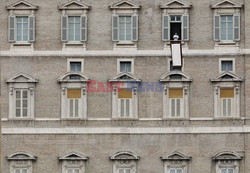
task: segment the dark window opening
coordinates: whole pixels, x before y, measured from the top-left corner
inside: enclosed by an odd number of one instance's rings
[[[179,40],[183,39],[182,38],[181,31],[182,31],[181,29],[182,25],[181,20],[181,16],[171,16],[170,27],[170,40],[174,40],[173,37],[176,33],[179,37]]]

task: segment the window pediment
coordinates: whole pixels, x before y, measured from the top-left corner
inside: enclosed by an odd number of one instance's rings
[[[10,78],[5,81],[8,83],[37,83],[38,81],[39,80],[35,78],[30,75],[22,73],[19,73]]]
[[[63,4],[58,7],[59,10],[75,10],[90,9],[91,7],[91,6],[85,3],[75,0],[72,0],[68,2]]]
[[[108,81],[113,82],[120,82],[118,81],[123,82],[130,82],[128,81],[137,82],[141,82],[141,79],[140,79],[134,75],[130,73],[122,72],[124,73],[120,73],[110,80]]]
[[[227,9],[242,8],[243,6],[243,4],[240,4],[240,3],[229,0],[222,0],[224,1],[219,1],[218,3],[218,1],[212,4],[211,3],[211,8],[214,9]]]
[[[191,160],[191,157],[183,153],[176,151],[171,154],[167,156],[162,157],[162,160]]]
[[[59,156],[59,160],[88,160],[88,157],[83,155],[79,153],[73,152],[66,154],[61,156],[60,158]]]
[[[7,10],[37,10],[39,7],[32,4],[26,1],[22,0],[20,1],[19,1],[6,7]]]
[[[242,82],[243,80],[241,77],[233,73],[229,72],[224,72],[218,75],[214,78],[211,79],[211,82]]]
[[[90,80],[86,75],[80,72],[68,72],[64,74],[58,78],[58,82],[60,83],[67,82],[89,82]],[[76,76],[80,78],[78,79],[70,79],[70,76]]]
[[[240,160],[244,157],[242,156],[238,153],[233,151],[222,151],[217,153],[211,158],[216,161],[217,160]]]
[[[189,3],[183,2],[179,0],[173,0],[167,3],[168,4],[162,5],[159,7],[162,9],[188,9],[192,7]]]
[[[36,157],[32,155],[25,152],[18,152],[16,153],[15,153],[11,155],[7,156],[7,160],[36,160]]]
[[[110,9],[139,9],[142,7],[140,6],[134,2],[126,0],[122,0],[122,1],[117,2],[111,5],[110,4]]]
[[[180,71],[172,71],[170,72],[169,72],[165,74],[163,74],[160,78],[160,82],[191,82],[192,80],[192,78],[187,74]],[[179,76],[182,78],[177,78],[175,77]],[[173,77],[175,78],[170,78]]]
[[[112,160],[139,160],[140,158],[139,156],[129,151],[122,151],[118,152],[109,158]]]

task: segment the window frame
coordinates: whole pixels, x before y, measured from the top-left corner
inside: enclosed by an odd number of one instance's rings
[[[29,28],[30,24],[29,19],[29,15],[15,15],[15,37],[16,43],[28,43],[29,41]],[[17,23],[17,18],[27,18],[27,40],[23,40],[23,32],[22,35],[22,40],[18,41],[17,36],[18,38],[17,30],[18,32]],[[23,30],[23,21],[22,23],[22,32]]]
[[[219,73],[222,73],[227,71],[222,71],[222,62],[225,61],[232,61],[232,71],[228,71],[234,73],[235,73],[235,58],[219,58]]]
[[[69,63],[74,62],[80,62],[81,64],[81,71],[79,72],[84,73],[84,59],[82,58],[68,58],[67,61],[67,72],[74,72],[72,71],[71,70],[71,65],[70,67],[71,64]]]
[[[81,19],[81,15],[75,15],[71,14],[73,15],[67,15],[68,20],[67,21],[67,25],[68,26],[67,29],[68,27],[67,32],[68,43],[71,44],[77,43],[81,43],[81,26],[82,24]],[[70,40],[69,37],[69,32],[70,34],[69,29],[70,31],[69,26],[69,18],[71,17],[79,17],[79,23],[80,21],[79,26],[80,24],[79,28],[80,34],[79,32],[80,36],[79,34],[79,40],[75,40],[75,35],[76,37],[75,32],[75,24],[77,23],[74,23],[74,40]]]
[[[173,63],[172,58],[168,58],[168,70],[167,68],[168,72],[175,71],[177,70],[171,70],[171,63],[172,61]],[[181,70],[181,72],[184,71],[184,62],[185,58],[182,58],[182,64],[180,72]],[[179,71],[178,69],[177,71]]]
[[[117,74],[122,73],[121,71],[120,62],[131,62],[131,72],[129,73],[134,74],[134,59],[132,58],[120,58],[118,59],[117,60]]]

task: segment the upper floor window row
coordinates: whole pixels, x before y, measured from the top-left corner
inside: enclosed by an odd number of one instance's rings
[[[127,47],[137,48],[139,25],[139,17],[138,13],[141,7],[135,3],[127,0],[123,0],[110,5],[112,13],[112,40],[114,44],[114,48]],[[69,44],[80,44],[84,48],[86,48],[87,34],[88,12],[92,6],[77,0],[71,0],[59,6],[58,8],[61,12],[61,39],[64,48]],[[219,44],[237,42],[240,40],[240,11],[243,5],[229,0],[225,0],[211,4],[211,8],[214,14],[214,27],[213,35],[215,42]],[[25,1],[20,1],[6,7],[9,11],[9,40],[13,45],[18,44],[28,44],[32,45],[35,40],[35,18],[37,9],[39,7]],[[177,0],[173,0],[159,7],[162,9],[162,39],[165,43],[175,39],[187,42],[189,38],[190,29],[189,24],[190,17],[189,17],[191,6],[190,4]]]

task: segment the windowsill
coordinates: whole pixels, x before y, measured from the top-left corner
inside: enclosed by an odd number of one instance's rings
[[[83,45],[83,42],[79,41],[69,41],[64,44],[66,45]]]
[[[215,117],[214,120],[241,120],[241,117]]]
[[[36,119],[32,118],[9,118],[8,121],[34,121]]]
[[[30,46],[32,44],[29,42],[16,42],[12,44],[15,46]]]
[[[236,42],[232,40],[233,41],[220,41],[219,40],[218,45],[236,45],[237,42]]]
[[[179,117],[180,118],[174,117],[168,117],[166,118],[161,119],[163,120],[167,120],[180,121],[185,121],[189,120],[189,118]]]
[[[61,118],[62,121],[74,121],[83,120],[87,120],[87,118]]]
[[[136,43],[132,41],[119,41],[115,44],[120,45],[134,45]]]
[[[117,118],[112,118],[112,120],[119,121],[129,121],[132,120],[130,121],[140,120],[137,118],[124,118],[121,117]]]
[[[181,42],[182,45],[186,45],[184,44],[188,42],[189,41],[179,40],[176,42]],[[175,41],[173,40],[169,40],[171,41],[163,41],[165,42],[169,45],[172,44],[170,43]]]

